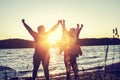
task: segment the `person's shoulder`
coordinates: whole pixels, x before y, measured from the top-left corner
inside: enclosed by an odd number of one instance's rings
[[[48,35],[52,32],[48,31],[43,33],[45,34],[43,35]]]

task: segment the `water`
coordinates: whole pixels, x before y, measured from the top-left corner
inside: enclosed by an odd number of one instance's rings
[[[17,76],[21,77],[32,76],[32,71],[33,67],[32,60],[33,58],[34,48],[25,48],[21,49],[0,49],[0,79],[5,77],[5,72],[6,72],[8,77],[12,77]],[[82,67],[85,69],[86,69],[97,66],[104,66],[105,62],[104,63],[105,57],[105,52],[106,46],[82,46],[81,48],[83,52],[83,55],[77,58],[77,60],[78,66],[81,71]],[[50,61],[49,70],[50,68],[50,74],[55,74],[62,73],[66,71],[65,68],[63,60],[64,59],[63,54],[62,52],[62,55],[60,55],[58,54],[59,50],[58,48],[51,48],[50,53],[51,56]],[[120,62],[119,56],[120,58],[120,53],[119,49],[120,45],[119,46],[117,45],[113,45],[109,46],[109,48],[107,61],[107,65],[110,64],[118,62]],[[43,75],[43,70],[42,65],[40,65],[38,73],[38,76],[43,76],[44,74]],[[114,57],[114,62],[113,59],[113,55]],[[7,67],[9,68],[4,68]]]

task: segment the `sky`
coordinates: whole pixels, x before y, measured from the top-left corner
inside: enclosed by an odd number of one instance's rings
[[[0,0],[0,40],[5,39],[17,38],[24,39],[33,40],[33,39],[26,29],[24,27],[21,21],[23,19],[25,19],[26,23],[35,31],[37,31],[37,27],[40,25],[44,25],[47,32],[48,30],[52,28],[52,26],[56,24],[58,20],[63,19],[66,21],[66,25],[67,29],[68,30],[73,27],[76,27],[76,24],[82,24],[84,25],[83,29],[82,29],[79,37],[82,38],[104,38],[106,37],[111,38],[113,35],[112,30],[117,27],[119,32],[120,30],[120,0]],[[59,26],[59,27],[56,31],[56,36],[54,37],[59,37],[61,34],[61,26]]]

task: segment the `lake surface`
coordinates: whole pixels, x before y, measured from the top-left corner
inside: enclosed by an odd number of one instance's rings
[[[13,77],[16,76],[23,77],[32,76],[32,72],[33,66],[32,61],[34,52],[34,48],[22,48],[18,49],[0,49],[0,79],[4,78],[7,73],[8,78],[9,77]],[[78,57],[77,60],[78,66],[80,71],[82,68],[86,69],[97,66],[104,66],[105,64],[105,58],[106,50],[107,46],[81,46],[82,52],[83,50],[83,55]],[[66,71],[65,69],[64,62],[64,54],[60,55],[58,54],[59,50],[58,48],[51,48],[50,53],[50,63],[49,68],[50,70],[50,74],[55,74],[62,73]],[[120,45],[110,45],[109,47],[107,61],[107,65],[110,64],[118,62],[120,62]],[[44,75],[42,65],[40,65],[38,73],[38,76],[42,76]],[[8,68],[5,68],[6,67]]]

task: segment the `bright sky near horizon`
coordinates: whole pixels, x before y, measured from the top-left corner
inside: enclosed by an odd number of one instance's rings
[[[55,23],[56,25],[58,19],[65,19],[66,21],[66,26],[68,30],[72,27],[76,27],[76,25],[77,23],[85,25],[84,26],[80,34],[80,38],[95,38],[112,37],[112,32],[113,28],[117,27],[119,32],[120,30],[120,0],[0,0],[0,40],[2,39],[15,38],[19,38],[24,39],[33,40],[33,39],[24,27],[21,21],[21,19],[25,19],[27,24],[34,30],[37,31],[37,27],[40,25],[44,25],[47,32]],[[61,33],[61,27],[59,27],[56,34],[57,36],[58,38]]]

